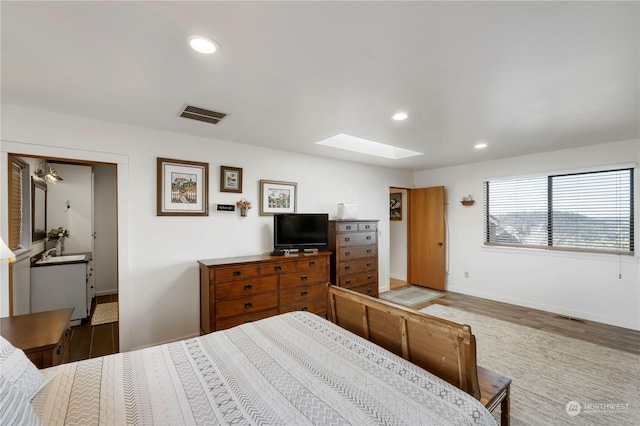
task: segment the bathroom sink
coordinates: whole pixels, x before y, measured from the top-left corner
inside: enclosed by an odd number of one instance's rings
[[[86,259],[86,255],[68,255],[66,256],[62,255],[64,256],[51,257],[46,260],[40,260],[35,263],[38,264],[50,264],[61,263],[66,262],[81,261]]]

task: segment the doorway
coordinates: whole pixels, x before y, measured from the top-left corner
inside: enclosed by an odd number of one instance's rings
[[[96,303],[103,301],[117,301],[119,289],[118,270],[117,164],[16,154],[8,154],[9,163],[15,158],[22,159],[28,168],[27,176],[33,176],[35,171],[43,164],[56,169],[62,180],[48,185],[46,206],[47,230],[60,227],[70,230],[70,237],[65,239],[66,251],[62,254],[91,253],[87,274],[87,307],[90,315],[79,325],[73,328],[71,361],[119,352],[118,322],[108,324],[109,333],[90,325]],[[18,258],[9,282],[11,313],[16,314],[30,313],[30,258],[37,256],[45,250],[47,242],[44,238],[38,240],[29,238],[28,242],[23,240],[23,255]],[[14,198],[10,198],[8,202],[9,212],[14,211]],[[27,190],[24,202],[29,204],[29,194]],[[13,238],[9,229],[9,239]],[[27,210],[26,215],[33,214]]]
[[[390,275],[392,288],[411,284],[439,290],[445,290],[446,258],[446,230],[444,202],[444,186],[425,188],[390,188],[390,205],[394,199],[401,199],[401,209],[399,214],[390,213]]]

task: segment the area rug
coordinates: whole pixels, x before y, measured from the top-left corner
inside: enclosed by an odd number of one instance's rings
[[[379,294],[379,298],[395,303],[408,307],[410,307],[444,296],[444,293],[434,290],[417,286],[411,286]]]
[[[432,305],[420,310],[428,314],[471,326],[477,342],[477,357],[479,365],[511,378],[511,425],[640,425],[640,356],[594,344],[440,305]],[[499,420],[499,408],[492,414]]]
[[[110,302],[106,303],[97,304],[95,308],[94,312],[91,318],[91,326],[95,326],[119,321],[118,320],[118,302]]]

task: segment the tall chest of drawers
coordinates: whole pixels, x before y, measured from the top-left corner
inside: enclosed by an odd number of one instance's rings
[[[331,260],[331,282],[335,285],[346,288],[378,298],[378,247],[377,238],[378,220],[336,220],[329,222],[329,248],[333,253]]]
[[[201,334],[209,333],[282,313],[298,310],[309,311],[323,316],[327,313],[325,284],[329,281],[329,264],[330,252],[319,253],[279,256],[255,256],[202,260],[198,261],[200,273],[200,322]]]

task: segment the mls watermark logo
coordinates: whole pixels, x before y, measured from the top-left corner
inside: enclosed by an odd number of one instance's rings
[[[565,409],[566,409],[567,414],[571,416],[576,416],[580,414],[581,410],[581,406],[579,402],[575,401],[569,401],[566,405]]]

